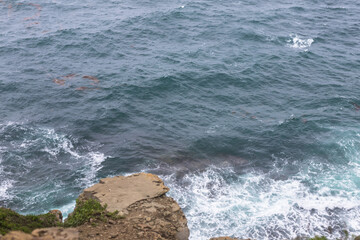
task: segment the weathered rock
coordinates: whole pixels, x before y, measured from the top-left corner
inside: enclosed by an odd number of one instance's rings
[[[163,182],[158,176],[152,174],[146,173],[139,173],[127,177],[121,176],[110,178],[105,178],[100,180],[100,183],[94,185],[84,190],[84,192],[80,195],[80,199],[90,199],[90,198],[98,200],[102,205],[107,204],[107,210],[112,212],[118,210],[116,211],[123,212],[129,206],[134,203],[141,200],[155,198],[163,195],[170,190],[166,187]]]
[[[31,234],[27,234],[20,232],[12,232],[0,238],[2,240],[61,240],[94,239],[101,240],[105,239],[158,240],[187,240],[189,236],[189,231],[186,218],[180,207],[175,200],[165,195],[169,190],[160,178],[152,174],[141,173],[125,177],[118,177],[101,179],[99,183],[85,190],[79,197],[80,202],[89,199],[96,199],[102,204],[107,206],[107,211],[113,212],[117,210],[121,216],[125,215],[125,218],[114,217],[114,215],[106,213],[101,217],[96,215],[84,224],[75,228],[50,228],[36,229]],[[56,216],[56,222],[62,220],[62,214],[57,209],[49,212]]]
[[[73,228],[45,228],[41,229],[37,229],[32,232],[32,235],[36,238],[34,239],[55,240],[78,240],[79,238],[79,233],[77,229]]]
[[[125,218],[116,221],[116,224],[109,224],[102,222],[93,222],[78,227],[81,239],[123,239],[144,240],[142,239],[155,240],[187,240],[189,236],[189,231],[186,218],[180,207],[175,200],[165,195],[169,190],[160,178],[152,174],[141,173],[125,177],[118,177],[102,179],[99,183],[85,190],[80,196],[79,200],[93,199],[97,199],[103,204],[107,204],[107,210],[112,211],[118,210],[126,213]],[[100,231],[103,236],[96,235]]]
[[[27,234],[22,232],[17,231],[13,231],[5,235],[4,237],[0,238],[2,240],[79,240],[79,233],[76,229],[72,228],[59,228],[53,227],[55,228],[49,228],[35,229],[31,234]]]
[[[34,239],[32,235],[31,234],[27,234],[23,232],[17,231],[13,231],[8,233],[4,236],[2,238],[0,234],[0,239],[3,240],[32,240]]]
[[[48,212],[56,217],[55,221],[59,223],[61,223],[63,219],[62,212],[59,210],[52,210]]]

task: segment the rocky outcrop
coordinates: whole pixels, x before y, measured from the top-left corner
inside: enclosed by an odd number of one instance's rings
[[[166,187],[161,179],[157,176],[153,174],[147,173],[139,173],[127,177],[119,176],[111,178],[107,178],[101,179],[99,183],[92,186],[92,187],[85,189],[78,199],[82,200],[91,198],[98,200],[102,205],[107,204],[107,210],[111,212],[116,211],[122,212],[126,211],[127,207],[136,202],[147,199],[152,199],[163,195],[169,191],[169,188]]]
[[[48,228],[36,229],[30,234],[14,231],[9,233],[0,239],[28,240],[56,240],[95,239],[130,239],[134,240],[138,239],[157,240],[186,240],[190,237],[186,218],[177,202],[171,198],[165,195],[169,190],[158,176],[146,173],[138,173],[127,177],[121,176],[110,178],[101,179],[99,183],[91,187],[86,189],[80,194],[76,209],[81,210],[81,203],[85,203],[92,199],[106,207],[106,213],[91,217],[83,224],[74,228]],[[55,216],[53,221],[61,221],[62,217],[61,212],[57,210],[49,212]],[[115,213],[119,214],[114,217]]]
[[[53,228],[46,228],[38,229],[34,230],[31,234],[27,234],[23,232],[17,231],[13,231],[5,235],[4,237],[0,237],[1,240],[78,240],[79,238],[79,233],[77,229],[71,228],[59,228],[55,227]]]
[[[95,226],[91,223],[85,224],[79,227],[80,237],[84,239],[156,239],[169,239],[186,240],[189,236],[189,232],[186,218],[180,207],[175,200],[165,195],[169,190],[160,178],[155,175],[146,173],[142,173],[124,177],[118,177],[101,179],[99,183],[85,190],[79,197],[80,201],[91,199],[95,199],[103,204],[107,204],[107,210],[112,211],[118,211],[126,218],[99,223]]]

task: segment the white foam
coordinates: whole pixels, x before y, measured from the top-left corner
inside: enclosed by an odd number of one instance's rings
[[[12,197],[8,192],[8,191],[12,186],[13,188],[13,181],[9,180],[2,180],[0,184],[0,200],[8,200],[12,199]],[[1,174],[1,170],[0,172]]]
[[[0,157],[0,200],[8,200],[12,198],[12,197],[8,192],[8,191],[13,185],[13,181],[12,181],[9,179],[4,179],[2,178],[4,170],[4,169],[1,163],[2,163],[2,161],[1,154]],[[5,147],[0,146],[0,154],[6,149]]]
[[[61,153],[65,153],[69,155],[79,161],[83,161],[85,163],[84,168],[79,170],[85,177],[78,179],[78,182],[82,182],[80,187],[88,186],[94,183],[96,179],[96,173],[102,168],[101,163],[107,158],[103,153],[91,151],[85,154],[80,153],[75,149],[71,139],[65,135],[56,133],[54,129],[42,128],[29,128],[31,131],[33,136],[40,136],[34,139],[35,138],[26,139],[21,143],[20,147],[24,148],[28,148],[35,145],[42,145],[44,146],[42,150],[50,155],[55,158]]]
[[[319,177],[319,181],[310,186],[306,182],[308,174],[303,172],[287,180],[275,180],[270,177],[271,173],[264,174],[254,171],[238,178],[231,168],[223,169],[211,167],[202,172],[186,174],[181,182],[177,182],[174,175],[168,176],[162,176],[171,190],[169,194],[176,199],[184,210],[188,220],[191,233],[191,239],[208,239],[215,236],[232,236],[242,238],[263,239],[291,239],[300,235],[309,236],[322,235],[329,236],[328,227],[340,224],[344,225],[355,234],[360,234],[359,222],[360,214],[359,200],[360,190],[349,189],[337,190],[335,194],[333,189],[337,189],[338,176],[331,177],[333,173],[327,173]],[[331,211],[336,208],[343,209],[342,213],[337,215],[334,221]],[[340,237],[340,233],[335,233],[330,237]],[[226,180],[229,175],[232,181]],[[312,190],[314,186],[317,191]]]
[[[98,171],[102,168],[102,162],[104,162],[106,160],[107,156],[106,156],[102,153],[98,152],[91,152],[87,154],[86,159],[90,160],[88,165],[86,169],[85,170],[85,177],[81,180],[87,185],[85,186],[89,186],[92,184],[93,184],[96,179],[96,175]]]
[[[107,157],[102,153],[98,151],[92,150],[93,144],[89,143],[85,146],[83,145],[78,148],[74,146],[78,140],[68,135],[57,133],[54,129],[33,127],[13,122],[9,122],[4,124],[0,124],[0,132],[11,133],[9,132],[18,131],[22,138],[13,140],[9,140],[10,145],[6,148],[0,146],[0,200],[7,200],[11,198],[9,194],[9,189],[13,187],[13,182],[11,178],[16,179],[16,175],[23,174],[19,172],[11,175],[3,172],[4,167],[1,163],[1,152],[6,151],[11,152],[18,157],[19,163],[25,171],[30,171],[34,166],[38,167],[42,165],[44,169],[53,169],[54,165],[58,164],[62,170],[67,170],[78,177],[75,183],[79,188],[87,187],[97,181],[97,173],[102,167],[102,163]],[[66,187],[63,185],[56,186],[56,181],[62,182],[59,178],[51,180],[55,183],[54,191],[44,190],[46,192],[35,192],[22,201],[28,207],[37,203],[39,198],[43,198],[45,202],[50,192],[53,194],[58,194]],[[42,151],[43,158],[34,158],[29,160],[21,157],[24,152],[29,153],[35,151]],[[70,209],[74,206],[70,204]]]
[[[290,37],[292,39],[288,40],[288,42],[289,44],[287,45],[293,48],[305,50],[309,50],[308,49],[314,41],[312,38],[305,39],[301,39],[297,34],[291,34]]]
[[[63,216],[63,220],[65,220],[71,212],[73,212],[74,209],[76,204],[76,201],[72,201],[71,203],[64,205],[58,209],[62,212]]]

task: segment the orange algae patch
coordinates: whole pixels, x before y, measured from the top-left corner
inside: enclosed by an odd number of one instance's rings
[[[81,78],[92,80],[90,81],[93,81],[94,84],[96,84],[100,82],[98,78],[91,76],[86,75]]]
[[[53,82],[59,85],[64,85],[65,84],[65,80],[56,78],[52,80],[54,81]]]
[[[38,10],[37,11],[33,16],[24,18],[25,21],[40,17],[40,14],[42,9],[41,5],[32,3],[27,4],[34,7]],[[22,5],[22,3],[17,4],[20,5]]]
[[[65,85],[66,81],[70,79],[74,78],[78,76],[77,74],[72,73],[70,74],[53,79],[53,82],[58,85]],[[82,76],[83,79],[87,79],[91,81],[90,85],[97,85],[100,81],[99,79],[93,76],[87,75]],[[81,87],[77,87],[74,89],[78,91],[91,90],[96,90],[101,89],[97,87],[93,87],[79,86]]]

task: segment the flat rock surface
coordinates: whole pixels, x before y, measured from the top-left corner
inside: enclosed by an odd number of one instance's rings
[[[77,229],[73,228],[59,228],[55,227],[53,228],[49,228],[35,229],[31,234],[27,234],[23,232],[15,231],[13,231],[0,238],[2,240],[78,240],[79,238],[79,233]]]
[[[107,204],[107,210],[111,212],[118,210],[119,212],[123,212],[127,207],[136,202],[141,200],[153,198],[161,196],[168,192],[169,188],[166,187],[161,179],[157,176],[153,174],[147,173],[138,173],[126,177],[122,176],[101,179],[99,183],[92,186],[84,190],[84,192],[80,195],[80,199],[88,199],[92,198],[98,200],[102,205]]]

